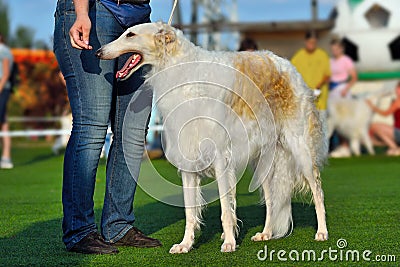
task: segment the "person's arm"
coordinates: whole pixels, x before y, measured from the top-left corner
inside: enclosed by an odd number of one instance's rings
[[[10,74],[10,60],[7,58],[3,58],[1,65],[2,63],[3,74],[0,80],[0,93],[3,90],[9,78]]]
[[[91,28],[91,22],[88,14],[89,10],[89,5],[88,0],[74,0],[74,4],[75,8],[76,18],[75,22],[71,28],[69,32],[71,44],[74,48],[81,49],[92,49],[89,43],[89,36]]]
[[[323,58],[323,65],[321,66],[323,69],[324,74],[321,80],[317,85],[316,87],[317,89],[321,89],[325,84],[329,84],[330,79],[331,75],[330,60],[328,55],[323,51],[322,60]]]
[[[383,116],[387,116],[393,114],[396,110],[400,108],[400,99],[397,99],[396,101],[392,103],[390,107],[386,110],[382,110],[378,108],[378,107],[373,104],[372,103],[370,100],[366,100],[366,102],[370,107],[373,111]]]
[[[320,89],[326,84],[330,81],[330,76],[328,76],[325,74],[322,80],[317,84],[316,89]]]

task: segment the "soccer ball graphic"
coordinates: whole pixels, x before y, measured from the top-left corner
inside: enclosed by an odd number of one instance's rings
[[[400,69],[400,0],[339,0],[336,9],[336,18],[333,33],[343,38],[346,48],[346,53],[355,61],[358,71],[363,72],[379,73],[390,72],[398,72]]]

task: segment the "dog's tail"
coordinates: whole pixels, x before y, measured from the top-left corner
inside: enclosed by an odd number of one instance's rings
[[[289,153],[280,147],[278,147],[275,154],[275,162],[274,166],[271,170],[268,178],[263,184],[263,188],[269,219],[267,217],[266,227],[271,227],[272,237],[274,240],[289,235],[293,229],[291,200],[293,192],[294,180],[293,180],[295,173],[294,162],[290,158]]]
[[[321,168],[325,165],[327,160],[328,154],[329,145],[328,134],[328,122],[326,116],[322,116],[316,109],[309,110],[308,121],[308,130],[306,127],[305,131],[308,131],[303,135],[307,137],[306,138],[307,145],[309,150],[311,154],[312,165]]]
[[[274,194],[277,199],[273,200],[271,209],[272,211],[271,216],[272,238],[276,239],[284,237],[290,235],[293,229],[292,209],[291,205],[292,189],[290,187],[286,187],[278,186],[273,188],[273,190],[279,189],[279,192],[275,191]]]

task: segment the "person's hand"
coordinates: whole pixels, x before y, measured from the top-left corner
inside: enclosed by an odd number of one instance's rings
[[[348,88],[347,88],[341,91],[341,97],[346,97],[346,96],[348,93]]]
[[[81,15],[77,17],[75,22],[69,31],[70,39],[72,47],[79,49],[92,49],[92,46],[90,46],[89,41],[89,36],[91,28],[91,23],[90,19],[88,15]]]
[[[373,106],[372,102],[370,101],[372,100],[366,99],[365,102],[366,102],[368,106],[372,108]]]
[[[315,97],[319,97],[321,94],[321,90],[319,89],[315,89],[314,88],[313,93]]]

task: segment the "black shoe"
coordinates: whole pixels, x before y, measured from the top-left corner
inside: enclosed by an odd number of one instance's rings
[[[74,245],[71,249],[69,249],[70,252],[74,252],[86,254],[115,254],[119,252],[118,249],[107,243],[105,241],[100,234],[96,232],[92,232],[86,236],[80,241]]]
[[[138,229],[134,227],[133,227],[126,233],[124,237],[123,237],[115,243],[114,244],[114,245],[119,246],[129,246],[143,248],[157,247],[162,246],[161,242],[159,240],[151,238],[146,236]]]

